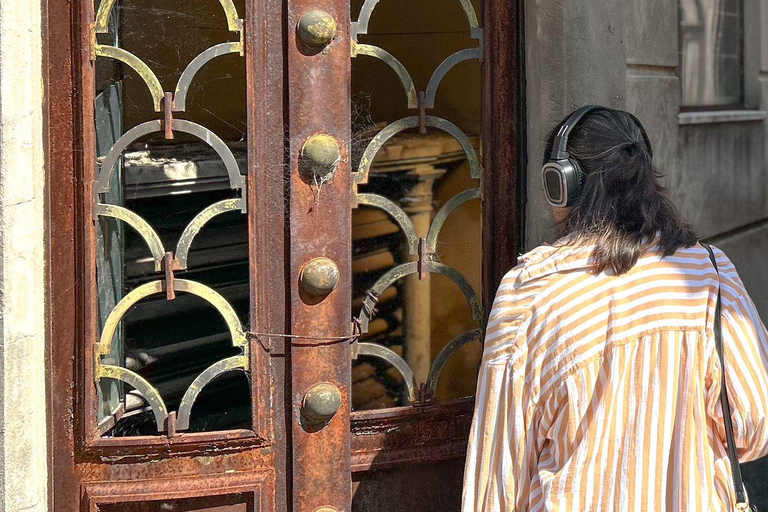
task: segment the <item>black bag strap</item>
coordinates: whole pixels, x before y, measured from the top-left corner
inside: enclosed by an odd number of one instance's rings
[[[728,391],[725,376],[725,363],[722,336],[721,313],[721,295],[719,279],[719,272],[715,256],[710,246],[702,242],[701,245],[708,251],[710,259],[718,275],[718,290],[714,321],[714,328],[715,344],[721,367],[721,380],[720,399],[723,415],[724,427],[726,435],[728,456],[731,469],[737,508],[739,510],[749,510],[749,505],[743,481],[734,438],[731,411],[728,398]]]

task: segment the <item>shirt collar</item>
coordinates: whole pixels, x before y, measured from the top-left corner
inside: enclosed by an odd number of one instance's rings
[[[522,266],[521,277],[524,281],[551,274],[577,270],[588,271],[592,268],[592,254],[595,247],[594,243],[579,241],[569,234],[551,244],[542,245],[518,257],[518,267]],[[645,250],[658,251],[658,232],[655,238],[644,240]]]

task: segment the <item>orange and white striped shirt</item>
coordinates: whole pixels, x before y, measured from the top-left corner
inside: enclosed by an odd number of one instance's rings
[[[656,247],[647,250],[632,270],[622,276],[589,273],[589,257],[594,246],[561,246],[542,246],[521,257],[520,264],[506,275],[498,290],[489,320],[476,397],[476,409],[468,448],[463,497],[463,512],[732,510],[734,501],[719,398],[721,371],[712,331],[718,280],[706,250],[698,244],[662,259]],[[768,334],[733,265],[723,253],[715,248],[722,290],[722,319],[726,369],[737,447],[742,463],[768,453]]]

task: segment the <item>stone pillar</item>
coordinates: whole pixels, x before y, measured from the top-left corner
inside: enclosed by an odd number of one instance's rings
[[[24,0],[1,0],[0,5],[0,461],[0,502],[3,512],[48,510],[48,477],[46,399],[45,234],[45,177],[43,123],[44,89],[42,46],[41,4]]]
[[[418,274],[413,274],[404,278],[404,294],[406,338],[405,347],[405,358],[411,369],[418,384],[425,382],[431,365],[431,302],[430,273],[426,273],[425,279],[420,280]],[[417,237],[426,237],[431,223],[433,210],[433,186],[435,181],[446,172],[430,166],[420,166],[407,173],[408,180],[414,180],[407,196],[402,201],[404,210],[409,216],[413,224]]]

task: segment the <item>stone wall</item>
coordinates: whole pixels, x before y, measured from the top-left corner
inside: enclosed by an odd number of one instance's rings
[[[768,287],[760,285],[768,281],[768,271],[759,262],[768,254],[768,206],[768,172],[765,150],[768,134],[764,110],[768,105],[768,30],[760,31],[760,19],[768,21],[768,2],[748,3],[745,30],[745,87],[748,112],[681,114],[679,106],[677,1],[654,2],[645,0],[628,4],[614,0],[597,2],[530,0],[526,3],[528,126],[528,147],[529,153],[526,246],[531,248],[554,237],[553,220],[541,190],[540,168],[547,132],[572,109],[587,103],[598,103],[635,112],[647,128],[654,147],[656,164],[665,175],[665,182],[685,218],[692,223],[700,236],[721,246],[733,259],[763,316],[768,318]]]
[[[552,216],[541,189],[540,169],[546,135],[570,110],[590,102],[633,111],[647,127],[655,152],[655,164],[666,174],[665,183],[683,214],[700,236],[722,248],[732,259],[765,321],[768,321],[768,243],[768,164],[765,150],[768,134],[764,109],[768,108],[768,1],[745,2],[745,96],[748,112],[695,114],[681,114],[678,75],[678,4],[677,0],[624,2],[617,0],[526,0],[528,128],[528,187],[526,248],[555,239]],[[768,470],[768,461],[750,465],[747,477],[757,482]]]
[[[45,353],[46,333],[45,310],[45,221],[43,118],[44,97],[43,89],[41,9],[25,0],[3,0],[0,4],[0,456],[0,508],[3,512],[28,511],[43,511],[48,509],[47,487],[46,388]]]

